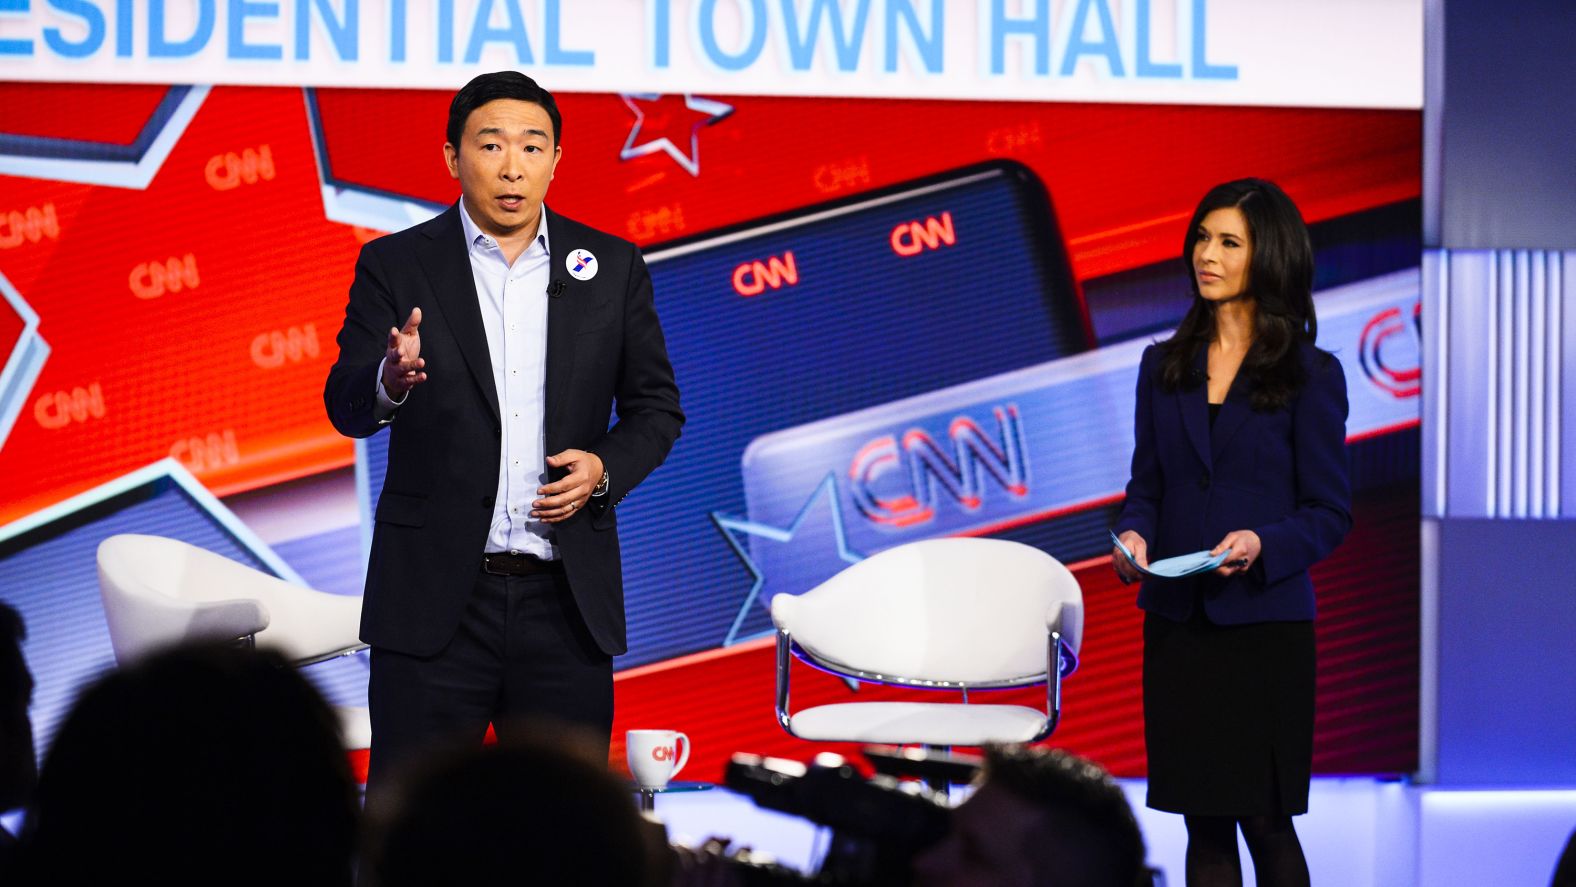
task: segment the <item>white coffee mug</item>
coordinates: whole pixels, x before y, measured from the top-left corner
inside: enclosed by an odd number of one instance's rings
[[[682,769],[689,757],[691,746],[688,736],[681,732],[670,730],[631,730],[626,732],[626,750],[629,769],[638,786],[644,789],[661,789],[666,787],[670,779]],[[682,740],[682,754],[677,753],[678,744]]]

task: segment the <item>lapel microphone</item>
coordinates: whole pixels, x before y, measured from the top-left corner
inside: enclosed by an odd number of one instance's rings
[[[564,282],[560,279],[553,279],[547,290],[549,296],[555,298],[559,297],[562,293],[565,287]]]

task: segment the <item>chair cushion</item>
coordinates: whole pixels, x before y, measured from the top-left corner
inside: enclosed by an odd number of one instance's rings
[[[993,742],[1025,742],[1034,739],[1046,725],[1045,712],[1021,706],[944,703],[874,702],[870,703],[844,703],[813,707],[791,715],[789,732],[805,740],[948,746],[973,746]]]

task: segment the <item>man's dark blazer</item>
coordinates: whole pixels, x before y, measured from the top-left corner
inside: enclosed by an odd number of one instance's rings
[[[428,222],[370,242],[361,251],[324,397],[330,421],[347,437],[368,437],[382,427],[374,417],[377,377],[391,327],[401,327],[414,307],[423,309],[419,333],[428,379],[411,391],[390,425],[386,478],[376,507],[360,637],[373,646],[424,657],[439,652],[453,635],[475,581],[493,513],[501,454],[499,400],[458,204]],[[589,632],[603,651],[614,656],[627,648],[615,505],[664,460],[684,420],[644,261],[634,245],[549,211],[550,279],[563,288],[548,300],[545,400],[545,454],[576,448],[598,454],[610,478],[609,492],[553,528],[569,584]],[[591,280],[579,281],[566,272],[565,257],[581,247],[592,253],[600,269]],[[618,421],[608,428],[615,402]]]
[[[1211,429],[1204,375],[1206,352],[1201,347],[1192,374],[1200,383],[1169,393],[1160,385],[1161,346],[1149,346],[1142,356],[1137,385],[1133,471],[1115,533],[1134,530],[1147,542],[1150,561],[1212,548],[1233,530],[1253,530],[1261,540],[1261,555],[1251,569],[1224,579],[1211,573],[1177,580],[1145,579],[1138,597],[1140,608],[1179,622],[1188,619],[1198,589],[1210,620],[1218,625],[1314,619],[1315,599],[1307,568],[1332,552],[1352,525],[1345,428],[1348,406],[1344,373],[1337,359],[1305,343],[1300,351],[1308,382],[1286,408],[1265,412],[1252,409],[1250,382],[1238,375]]]

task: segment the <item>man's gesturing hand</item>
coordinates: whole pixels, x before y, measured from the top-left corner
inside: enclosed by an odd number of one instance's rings
[[[538,492],[541,497],[533,502],[531,516],[548,523],[564,521],[584,505],[604,473],[604,466],[597,454],[577,449],[569,449],[546,458],[547,464],[554,468],[567,466],[570,470],[568,476],[540,487]]]
[[[427,379],[424,369],[424,361],[420,356],[420,346],[419,325],[421,321],[421,308],[415,307],[402,329],[390,328],[382,379],[385,391],[391,400],[401,401],[409,390]]]

